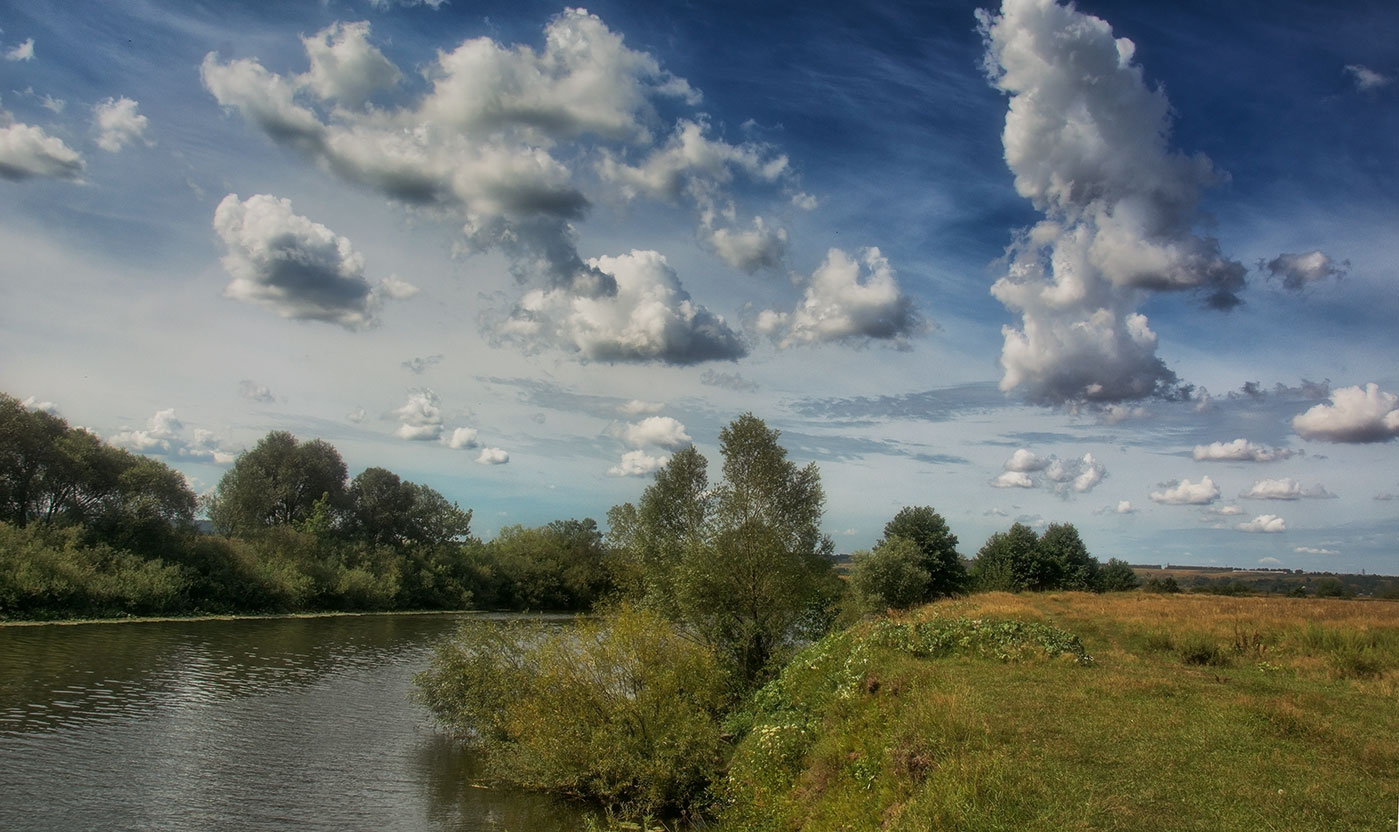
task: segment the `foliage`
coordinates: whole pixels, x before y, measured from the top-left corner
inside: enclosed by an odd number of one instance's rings
[[[470,535],[471,510],[463,511],[429,486],[402,481],[396,474],[383,468],[371,467],[362,472],[351,481],[346,493],[345,505],[340,522],[341,532],[346,538],[381,545],[398,545],[415,544],[438,545],[460,540]]]
[[[950,530],[944,518],[929,506],[904,507],[884,527],[883,540],[900,537],[913,541],[922,553],[922,567],[929,575],[926,593],[920,600],[926,601],[941,597],[955,595],[965,590],[967,583],[966,569],[957,551],[958,539]]]
[[[631,814],[693,809],[723,762],[719,717],[726,703],[726,683],[714,652],[685,638],[655,612],[625,606],[603,618],[577,621],[572,627],[478,621],[465,623],[456,639],[440,647],[429,670],[417,677],[419,696],[446,726],[482,750],[492,776],[515,786],[595,799]]]
[[[1152,576],[1148,578],[1143,587],[1144,591],[1151,593],[1166,594],[1178,593],[1182,590],[1174,576],[1167,576],[1163,578]]]
[[[612,540],[643,604],[659,610],[699,635],[736,669],[736,677],[747,684],[764,676],[772,659],[802,630],[821,630],[827,625],[837,588],[828,558],[833,544],[820,533],[819,522],[824,509],[824,495],[815,463],[798,468],[778,443],[779,433],[751,414],[743,414],[720,432],[724,480],[709,488],[704,457],[692,448],[677,453],[643,494],[637,506],[619,506],[608,515],[617,524]]]
[[[302,524],[311,518],[317,502],[324,497],[334,509],[343,503],[347,470],[338,452],[331,444],[319,439],[303,442],[285,431],[272,431],[252,449],[239,455],[233,466],[221,479],[207,507],[210,520],[218,531],[227,535],[252,536],[274,527]]]
[[[1137,588],[1141,583],[1135,572],[1127,562],[1116,558],[1112,558],[1099,569],[1100,590],[1107,592],[1129,591]]]
[[[45,618],[63,615],[111,616],[164,614],[181,608],[188,581],[177,566],[138,557],[103,544],[82,545],[77,529],[47,531],[37,526],[22,528],[0,522],[0,618]]]
[[[555,521],[545,526],[530,528],[516,525],[503,528],[495,539],[481,547],[469,550],[479,579],[479,602],[490,607],[529,610],[587,610],[608,595],[612,587],[607,555],[602,536],[593,519]]]
[[[889,609],[904,609],[927,600],[932,579],[924,564],[923,551],[915,541],[902,537],[894,536],[885,538],[871,551],[855,553],[849,583],[860,607],[867,612],[876,613]]]
[[[1008,531],[995,533],[986,541],[973,562],[970,574],[978,589],[985,591],[1020,591],[1038,588],[1049,572],[1038,556],[1038,535],[1026,525],[1016,522]]]
[[[1088,552],[1073,524],[1050,524],[1040,538],[1037,547],[1040,560],[1045,564],[1037,586],[1029,587],[1033,589],[1057,589],[1087,591],[1095,591],[1100,587],[1099,564]]]

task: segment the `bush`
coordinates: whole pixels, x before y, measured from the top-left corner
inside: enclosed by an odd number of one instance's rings
[[[1140,585],[1140,581],[1130,565],[1124,561],[1112,557],[1101,569],[1099,573],[1100,589],[1105,592],[1129,591],[1135,589]]]
[[[514,786],[597,800],[628,815],[693,809],[723,764],[720,722],[728,683],[713,652],[684,637],[657,614],[624,607],[600,620],[580,620],[571,627],[480,621],[467,622],[454,640],[440,647],[429,670],[418,676],[419,696],[448,728],[483,751],[488,773]]]
[[[922,602],[927,597],[931,574],[922,566],[923,552],[914,541],[900,537],[893,537],[883,541],[871,552],[862,552],[855,555],[850,581],[860,607],[867,612],[878,612],[888,609],[903,609]]]
[[[1168,594],[1172,594],[1182,592],[1181,588],[1176,580],[1173,576],[1168,576],[1164,578],[1160,578],[1153,576],[1148,578],[1143,587],[1144,591],[1151,593]]]

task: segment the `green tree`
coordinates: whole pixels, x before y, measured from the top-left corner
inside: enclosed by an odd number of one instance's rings
[[[913,540],[898,536],[890,536],[879,542],[872,551],[855,553],[850,583],[861,609],[868,612],[877,612],[887,609],[904,609],[923,602],[930,596],[931,577],[925,566],[925,555],[921,547]]]
[[[1039,562],[1035,571],[1035,579],[1029,588],[1035,590],[1053,590],[1057,589],[1095,591],[1100,588],[1099,564],[1089,553],[1074,525],[1056,523],[1049,526],[1038,541]]]
[[[346,467],[337,450],[330,444],[318,439],[302,443],[286,431],[273,431],[262,439],[253,449],[240,454],[234,465],[221,479],[208,506],[209,517],[218,531],[228,535],[255,535],[271,527],[299,525],[311,517],[317,501],[325,497],[333,508],[342,505],[347,474]]]
[[[733,665],[745,685],[760,679],[774,656],[801,626],[823,617],[835,591],[828,555],[833,547],[818,529],[825,503],[816,464],[797,467],[778,443],[779,433],[751,414],[744,414],[720,431],[724,482],[709,488],[704,457],[692,448],[677,454],[642,495],[638,508],[618,507],[609,516],[620,523],[613,541],[637,567],[646,600],[700,635]]]
[[[883,540],[887,541],[899,536],[917,544],[922,555],[920,565],[928,574],[927,593],[918,601],[927,601],[939,597],[958,594],[965,589],[967,580],[966,569],[957,551],[958,539],[950,530],[944,518],[929,506],[903,508],[884,527]]]
[[[1140,581],[1135,572],[1127,562],[1116,558],[1112,558],[1101,567],[1099,574],[1101,590],[1107,592],[1129,591],[1135,589],[1140,585]]]
[[[45,412],[30,412],[16,397],[0,393],[0,519],[22,528],[31,521],[44,503],[45,481],[51,479],[51,473],[60,463],[60,456],[56,449],[57,443],[69,430],[66,421]]]
[[[979,551],[970,571],[971,577],[979,589],[1017,592],[1036,588],[1044,572],[1039,562],[1038,536],[1029,526],[1016,522],[1008,531],[994,533]]]
[[[362,472],[352,480],[346,493],[341,530],[349,538],[379,545],[441,544],[461,540],[469,535],[471,510],[464,511],[430,487],[401,480],[397,475],[383,468],[371,467]]]
[[[501,529],[497,537],[484,547],[485,570],[492,574],[494,586],[484,595],[498,605],[516,609],[539,610],[582,610],[590,608],[607,593],[611,585],[605,548],[595,520],[557,520],[545,526],[532,528],[515,525]]]

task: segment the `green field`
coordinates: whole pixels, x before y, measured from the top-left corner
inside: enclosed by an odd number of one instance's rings
[[[733,722],[740,740],[721,793],[722,830],[1393,830],[1399,777],[1399,603],[1248,597],[993,593],[929,605],[903,616],[864,623],[804,650]]]

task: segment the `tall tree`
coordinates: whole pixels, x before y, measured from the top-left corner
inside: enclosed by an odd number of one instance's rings
[[[717,487],[709,488],[704,457],[692,448],[678,453],[641,497],[638,508],[620,507],[611,514],[622,526],[613,541],[635,551],[648,599],[703,637],[726,657],[745,684],[759,680],[776,652],[823,601],[830,586],[829,541],[819,530],[825,499],[816,465],[797,467],[778,443],[779,433],[751,414],[744,414],[722,430],[720,436],[724,479]]]
[[[1042,559],[1047,562],[1045,570],[1048,574],[1049,585],[1032,588],[1095,591],[1100,589],[1099,563],[1089,553],[1074,524],[1055,524],[1049,526],[1039,540],[1039,551]]]
[[[967,582],[966,570],[957,549],[958,539],[950,530],[944,518],[930,506],[904,507],[886,524],[881,542],[885,542],[899,536],[916,544],[922,556],[919,565],[929,576],[924,597],[917,600],[926,601],[938,597],[958,594],[964,590]]]
[[[1020,591],[1040,588],[1044,577],[1044,571],[1039,562],[1038,536],[1029,526],[1016,522],[1008,531],[994,533],[981,548],[972,565],[971,576],[978,588],[987,590]]]
[[[220,480],[209,506],[209,516],[216,529],[225,534],[250,535],[269,528],[303,523],[312,516],[318,500],[325,498],[333,509],[342,505],[347,474],[346,467],[337,450],[327,442],[317,439],[302,443],[289,433],[275,430],[262,439],[253,449],[240,454],[234,465]]]

